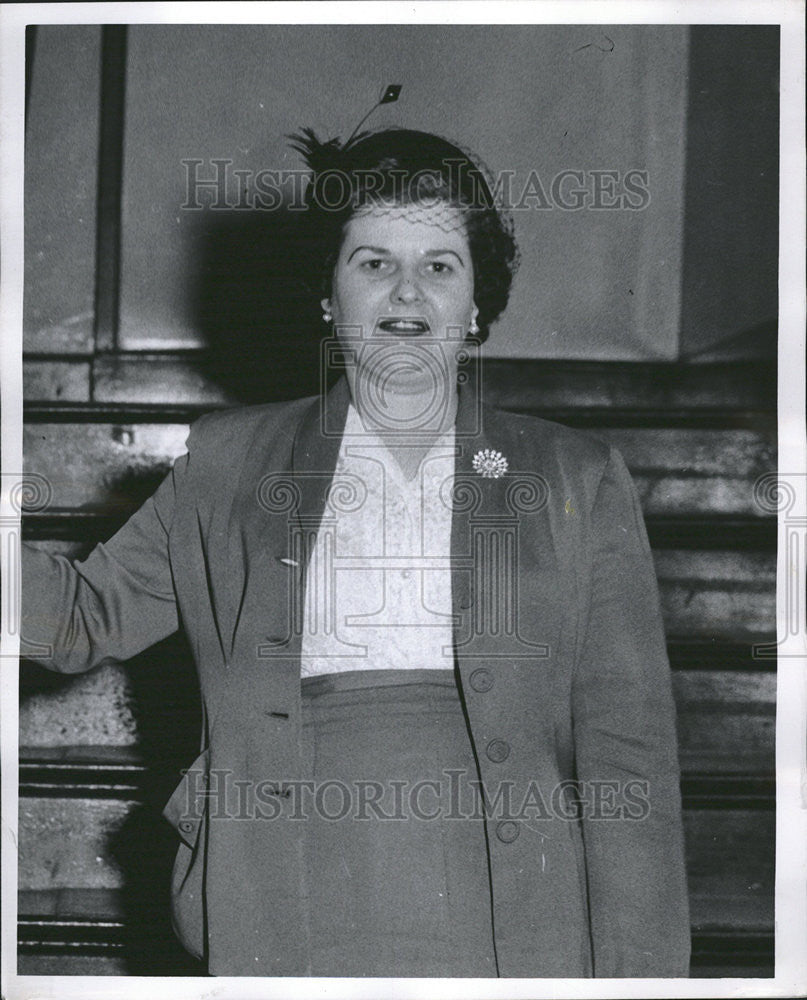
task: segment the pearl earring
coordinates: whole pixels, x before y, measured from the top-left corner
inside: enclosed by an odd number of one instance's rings
[[[332,320],[332,315],[329,310],[324,310],[322,316],[323,322],[330,323]]]

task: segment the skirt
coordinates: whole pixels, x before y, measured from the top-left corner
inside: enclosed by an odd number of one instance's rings
[[[302,823],[312,976],[489,977],[497,975],[491,913],[490,874],[484,824],[479,803],[476,764],[455,678],[451,670],[355,670],[303,679],[303,747],[310,797]]]

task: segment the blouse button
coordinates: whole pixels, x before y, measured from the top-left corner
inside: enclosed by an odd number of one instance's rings
[[[470,676],[470,683],[473,690],[482,693],[489,691],[493,687],[494,681],[492,673],[487,668],[478,668]]]
[[[500,763],[506,760],[509,756],[511,750],[510,746],[506,741],[499,739],[495,739],[490,741],[486,748],[486,754],[489,760],[495,763]]]
[[[189,820],[184,820],[179,823],[179,828],[182,832],[187,833],[191,833],[194,829],[194,823]]]
[[[508,844],[513,842],[518,838],[520,831],[519,825],[513,821],[500,821],[496,827],[496,837],[503,843]]]

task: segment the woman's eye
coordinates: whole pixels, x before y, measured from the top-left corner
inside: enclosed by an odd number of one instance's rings
[[[453,268],[449,263],[441,261],[432,261],[429,266],[432,269],[433,273],[440,274],[447,274],[452,272]]]
[[[374,272],[378,272],[384,270],[389,266],[389,262],[380,258],[373,258],[362,262],[360,266],[364,270]]]

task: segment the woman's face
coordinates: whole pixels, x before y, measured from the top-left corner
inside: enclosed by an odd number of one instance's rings
[[[321,303],[332,315],[338,338],[347,356],[355,358],[357,371],[370,376],[383,373],[386,386],[400,392],[426,390],[447,378],[453,387],[456,379],[457,356],[472,320],[476,318],[473,265],[461,211],[441,201],[434,205],[368,206],[348,222],[334,270],[331,297]]]

